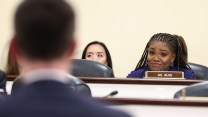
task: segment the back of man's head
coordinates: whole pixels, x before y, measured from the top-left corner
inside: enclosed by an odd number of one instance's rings
[[[18,8],[15,15],[15,23],[16,41],[20,51],[28,58],[30,59],[34,59],[49,60],[57,58],[63,55],[65,52],[70,46],[73,39],[74,30],[75,26],[75,18],[74,13],[71,7],[63,0],[25,0]]]

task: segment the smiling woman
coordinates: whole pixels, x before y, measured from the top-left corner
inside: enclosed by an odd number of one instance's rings
[[[146,71],[180,71],[184,72],[184,77],[187,79],[195,79],[195,76],[193,72],[189,66],[185,61],[182,53],[182,49],[177,38],[170,34],[164,33],[159,33],[154,35],[153,35],[150,40],[147,44],[142,56],[134,71],[133,71],[126,77],[133,78],[143,78]]]

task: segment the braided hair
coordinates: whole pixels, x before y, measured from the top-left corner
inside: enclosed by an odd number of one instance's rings
[[[148,53],[148,49],[151,44],[153,41],[162,42],[168,44],[169,46],[176,55],[176,57],[174,61],[173,62],[173,67],[177,67],[179,71],[179,68],[190,69],[191,69],[187,63],[185,61],[183,57],[183,53],[181,45],[177,38],[170,34],[166,33],[158,33],[154,35],[153,35],[147,44],[140,60],[137,65],[135,69],[136,70],[140,69],[146,65]]]
[[[185,62],[188,62],[188,49],[185,41],[183,37],[178,35],[172,35],[176,37],[181,45],[182,51],[183,51],[183,55]]]

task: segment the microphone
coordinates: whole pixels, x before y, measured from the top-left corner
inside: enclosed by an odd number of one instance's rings
[[[114,91],[113,91],[107,95],[102,98],[106,98],[117,95],[118,93],[118,91],[116,90]]]

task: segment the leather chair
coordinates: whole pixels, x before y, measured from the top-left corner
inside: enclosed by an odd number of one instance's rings
[[[0,69],[0,93],[5,94],[7,94],[6,89],[6,74],[2,71]]]
[[[199,83],[191,85],[185,88],[184,87],[185,91],[185,96],[196,97],[208,97],[208,82],[201,82],[203,83]],[[174,94],[174,98],[180,98],[182,95],[182,91],[183,89],[182,89],[178,91]]]
[[[191,68],[195,74],[197,80],[208,80],[208,67],[207,66],[201,65],[194,63],[188,63],[188,64]]]
[[[7,94],[6,87],[6,74],[2,71],[0,69],[0,101],[4,99]]]
[[[82,59],[73,59],[74,62],[72,64],[72,75],[76,76],[77,77],[106,77],[110,78],[109,77],[113,78],[114,76],[113,70],[109,67],[103,64],[93,61]]]
[[[88,85],[81,80],[75,77],[70,76],[72,77],[70,77],[70,82],[68,84],[70,89],[71,88],[76,94],[81,95],[88,97],[91,97],[91,91]],[[23,86],[24,88],[24,85],[21,79],[22,78],[16,78],[13,82],[12,88],[11,91],[11,95],[13,95],[17,93]]]

